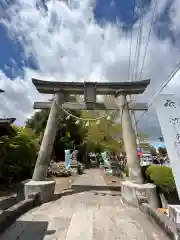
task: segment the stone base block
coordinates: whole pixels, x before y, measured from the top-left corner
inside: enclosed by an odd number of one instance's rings
[[[156,187],[154,184],[146,183],[148,184],[139,184],[128,181],[123,181],[121,184],[121,190],[122,200],[126,203],[133,206],[138,207],[139,207],[139,200],[143,198],[145,198],[150,205],[154,208],[158,208],[159,206],[159,201],[157,196]]]
[[[180,205],[169,205],[168,208],[169,211],[168,212],[170,213],[168,214],[170,219],[175,223],[180,224]]]
[[[21,182],[21,185],[17,195],[18,198],[22,200],[24,199],[28,199],[30,194],[37,192],[39,193],[39,195],[41,203],[47,202],[52,200],[54,196],[55,186],[55,181],[53,180],[37,181],[28,180]]]

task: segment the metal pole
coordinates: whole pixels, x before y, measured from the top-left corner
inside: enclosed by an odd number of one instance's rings
[[[140,162],[137,151],[136,138],[136,137],[132,124],[131,116],[130,115],[129,108],[127,100],[125,93],[121,92],[116,98],[117,100],[117,104],[119,108],[121,116],[120,115],[122,122],[121,121],[122,127],[122,132],[124,144],[125,149],[127,158],[127,162],[129,169],[129,178],[132,182],[139,183],[143,183],[142,173],[141,171]]]
[[[53,148],[54,141],[56,136],[57,126],[57,114],[59,110],[57,105],[58,104],[62,104],[64,101],[64,96],[65,96],[63,92],[60,92],[56,94],[52,103],[51,109],[49,115],[46,127],[41,145],[38,156],[36,164],[33,175],[32,180],[37,181],[42,181],[46,179],[47,175],[48,167],[50,160]]]

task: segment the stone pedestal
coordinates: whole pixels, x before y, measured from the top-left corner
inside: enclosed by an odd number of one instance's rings
[[[139,207],[139,199],[146,198],[149,204],[154,208],[158,208],[159,206],[159,201],[157,196],[156,187],[154,184],[146,183],[148,184],[139,184],[128,181],[123,181],[121,184],[121,190],[122,200],[126,203],[135,207]]]
[[[33,193],[39,193],[40,201],[42,203],[44,203],[52,200],[54,195],[55,187],[55,181],[51,180],[39,181],[27,180],[22,182],[21,181],[21,185],[18,192],[17,197],[22,200],[24,199],[28,199],[28,196],[32,194]]]
[[[168,207],[169,211],[167,212],[169,212],[169,216],[171,220],[175,223],[180,224],[180,205],[169,205]]]

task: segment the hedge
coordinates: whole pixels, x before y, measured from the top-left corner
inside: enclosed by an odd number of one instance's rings
[[[158,191],[162,193],[167,197],[168,197],[171,195],[177,195],[177,191],[175,182],[174,177],[172,171],[172,169],[166,166],[156,165],[158,164],[153,164],[151,165],[143,166],[141,167],[142,173],[144,180],[144,182],[148,182],[152,183],[156,185]],[[126,165],[124,172],[127,175],[125,176],[129,176],[128,172],[129,174],[128,166]]]
[[[166,195],[171,195],[169,194],[175,193],[177,192],[174,177],[172,171],[172,169],[166,166],[157,165],[153,164],[148,167],[145,172],[146,179],[150,182],[155,184],[158,190]]]

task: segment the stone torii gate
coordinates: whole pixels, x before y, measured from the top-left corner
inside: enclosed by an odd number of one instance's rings
[[[57,104],[62,106],[63,108],[74,109],[105,110],[106,106],[102,103],[96,103],[96,95],[112,95],[116,97],[117,103],[117,108],[122,112],[122,127],[123,137],[125,148],[127,154],[128,164],[131,170],[130,179],[135,182],[140,183],[142,182],[141,172],[140,174],[139,160],[137,154],[136,137],[134,133],[129,112],[129,110],[143,110],[147,108],[146,104],[128,104],[126,96],[133,94],[142,94],[151,80],[146,80],[137,82],[109,83],[111,82],[105,83],[101,82],[97,83],[91,82],[80,83],[72,82],[57,82],[43,81],[35,79],[32,79],[33,83],[37,89],[40,93],[51,94],[55,94],[54,100],[51,102],[35,102],[34,107],[35,109],[42,108],[51,108],[50,113],[42,142],[37,161],[32,180],[41,181],[45,180],[47,172],[49,162],[52,151],[54,141],[56,133],[56,116],[58,109]],[[67,102],[69,94],[80,95],[84,95],[84,104],[72,103]]]
[[[127,96],[134,94],[142,94],[150,82],[150,79],[146,80],[134,82],[122,82],[118,83],[108,82],[59,82],[55,82],[32,79],[32,81],[38,91],[44,94],[54,94],[53,100],[49,102],[34,102],[34,108],[37,109],[50,108],[50,112],[37,160],[32,179],[32,181],[25,186],[27,192],[32,192],[35,186],[36,190],[38,186],[42,195],[42,199],[45,201],[50,198],[50,193],[52,194],[53,190],[51,190],[55,183],[46,181],[48,166],[51,156],[57,128],[56,121],[56,117],[59,110],[58,104],[61,108],[73,109],[102,110],[117,109],[119,110],[121,119],[123,140],[127,157],[128,166],[130,171],[130,180],[135,184],[142,184],[143,182],[139,159],[137,152],[136,137],[133,127],[129,110],[147,110],[147,104],[139,103],[134,104],[127,101]],[[107,108],[105,104],[96,102],[96,95],[113,95],[116,99],[116,107]],[[84,95],[84,103],[76,103],[68,102],[68,95]],[[48,190],[49,194],[46,194]]]

